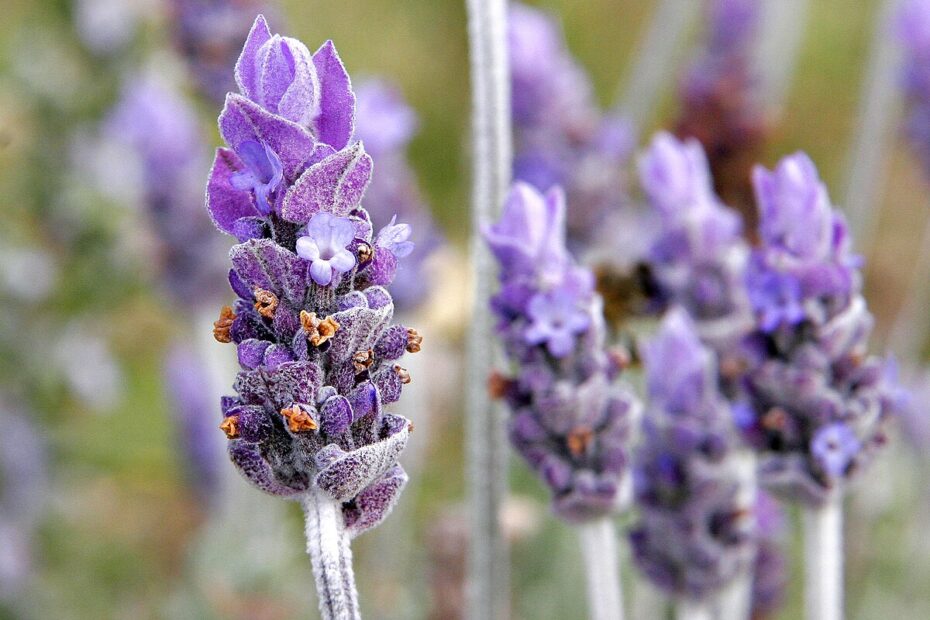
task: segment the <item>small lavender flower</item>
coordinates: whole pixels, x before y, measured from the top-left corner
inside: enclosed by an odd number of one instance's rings
[[[758,78],[752,71],[752,50],[760,23],[761,1],[757,0],[711,0],[706,6],[706,14],[704,50],[685,75],[681,85],[682,111],[675,131],[680,135],[698,139],[708,155],[715,188],[727,203],[737,208],[752,225],[755,221],[749,175],[751,166],[758,158],[767,133],[766,112],[757,92]]]
[[[752,327],[752,317],[744,283],[744,276],[750,251],[742,238],[740,218],[722,204],[712,188],[710,172],[701,145],[694,139],[681,141],[664,132],[657,135],[639,162],[641,184],[650,203],[658,215],[659,227],[646,257],[652,305],[656,311],[675,304],[682,306],[696,322],[702,338],[720,351],[744,335]]]
[[[598,236],[598,229],[606,217],[625,205],[625,180],[621,172],[631,152],[634,141],[631,128],[623,119],[602,113],[596,105],[590,80],[580,65],[570,54],[556,20],[546,13],[519,3],[512,3],[510,8],[508,41],[511,65],[512,112],[515,136],[514,178],[529,183],[543,192],[557,185],[564,187],[572,207],[567,224],[569,245],[579,250]]]
[[[418,120],[415,111],[405,103],[398,89],[384,80],[375,79],[363,82],[356,89],[357,104],[355,137],[364,142],[367,151],[378,163],[379,174],[374,176],[365,195],[365,205],[377,227],[392,225],[392,218],[400,218],[408,228],[397,232],[416,231],[408,237],[414,242],[404,265],[399,268],[392,285],[392,294],[397,308],[402,311],[414,307],[425,299],[429,281],[423,264],[443,242],[443,237],[434,222],[418,186],[415,174],[407,159],[407,148],[418,127]]]
[[[355,98],[346,72],[331,42],[325,43],[315,55],[297,58],[305,48],[290,38],[272,37],[261,15],[256,20],[237,65],[237,80],[244,95],[229,94],[218,124],[228,147],[218,149],[207,190],[207,206],[218,229],[241,240],[231,251],[229,282],[238,299],[233,307],[224,307],[213,331],[218,342],[235,342],[241,369],[235,383],[236,396],[223,397],[223,429],[229,439],[229,457],[248,481],[270,494],[303,501],[307,519],[308,551],[313,561],[322,612],[326,618],[359,617],[347,540],[379,524],[387,515],[408,480],[397,460],[406,444],[411,422],[384,410],[384,406],[398,400],[410,376],[398,362],[405,352],[419,351],[421,338],[415,330],[392,324],[394,304],[385,286],[391,284],[399,255],[409,253],[405,228],[394,223],[376,235],[369,214],[360,204],[372,171],[372,161],[360,142],[351,142]],[[247,150],[258,153],[252,143],[273,154],[281,166],[282,183],[266,196],[270,210],[260,207],[262,189],[235,183],[236,175],[249,168]]]
[[[509,425],[511,442],[551,490],[555,513],[570,521],[585,521],[611,514],[618,508],[620,483],[627,471],[627,445],[636,402],[617,382],[618,361],[604,349],[605,331],[600,300],[593,289],[593,274],[575,264],[565,246],[565,198],[557,187],[544,196],[531,186],[518,182],[512,189],[499,222],[485,229],[484,236],[500,267],[501,289],[491,302],[498,321],[497,330],[513,370],[511,377],[496,376],[491,388],[506,400],[512,412]]]
[[[758,327],[747,338],[742,349],[748,370],[743,379],[746,401],[737,413],[737,420],[751,444],[761,454],[760,477],[771,489],[814,506],[823,505],[865,466],[877,448],[886,443],[885,424],[898,402],[899,392],[883,361],[867,354],[867,343],[873,322],[861,293],[860,259],[852,254],[845,220],[832,206],[814,165],[805,154],[799,153],[783,159],[773,172],[757,167],[753,175],[760,215],[760,245],[753,253],[746,280]]]
[[[898,10],[896,33],[903,50],[902,85],[909,109],[905,129],[911,145],[926,172],[930,172],[930,3],[926,0],[905,0]]]
[[[705,601],[750,567],[753,555],[754,524],[750,493],[744,488],[735,457],[739,441],[732,427],[730,405],[719,391],[715,354],[702,344],[695,325],[681,308],[674,308],[663,321],[658,334],[643,350],[650,401],[644,423],[645,440],[636,456],[634,468],[634,491],[642,516],[630,533],[635,563],[654,584],[677,597]]]

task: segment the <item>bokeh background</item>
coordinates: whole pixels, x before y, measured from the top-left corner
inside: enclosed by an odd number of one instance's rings
[[[141,75],[166,76],[191,111],[205,152],[219,142],[214,120],[220,109],[178,45],[179,6],[190,5],[197,16],[221,1],[119,0],[4,0],[0,22],[0,409],[0,585],[0,618],[314,618],[313,581],[303,548],[299,510],[250,490],[206,447],[222,439],[218,430],[200,445],[166,378],[165,365],[178,342],[211,350],[209,363],[231,369],[233,352],[209,341],[209,322],[202,321],[200,288],[181,293],[165,285],[166,259],[140,190],[141,172],[112,134],[112,112],[127,84]],[[425,340],[406,413],[416,422],[410,484],[390,521],[354,543],[364,608],[371,618],[456,618],[465,541],[461,370],[468,219],[469,92],[464,4],[453,0],[285,0],[260,3],[237,1],[241,12],[223,16],[222,26],[244,41],[254,5],[271,15],[272,28],[305,41],[311,49],[332,37],[353,77],[378,76],[393,81],[420,119],[408,157],[446,243],[429,258],[430,299],[411,311]],[[913,436],[898,437],[848,500],[847,575],[849,618],[930,618],[930,491],[927,447]],[[779,119],[762,163],[802,148],[813,157],[836,202],[841,202],[856,132],[861,88],[883,2],[875,0],[813,0]],[[583,618],[583,582],[575,538],[549,515],[545,491],[514,460],[507,528],[512,541],[514,618]],[[897,128],[875,205],[876,239],[867,249],[866,293],[878,321],[874,343],[881,348],[907,291],[930,200],[927,181]],[[534,3],[560,15],[571,50],[590,74],[603,107],[615,104],[656,6],[649,0],[547,0]],[[649,128],[671,127],[678,109],[677,84],[701,33],[697,21],[685,37],[647,121]],[[781,618],[800,617],[800,554],[790,532],[784,537],[791,581]],[[210,160],[195,156],[187,166],[191,177],[205,180]],[[196,200],[187,213],[194,227],[208,221]],[[221,66],[214,87],[230,77],[233,66]],[[199,413],[213,425],[212,399]],[[223,262],[222,236],[216,232],[216,255]],[[207,46],[206,57],[222,57],[220,48]]]

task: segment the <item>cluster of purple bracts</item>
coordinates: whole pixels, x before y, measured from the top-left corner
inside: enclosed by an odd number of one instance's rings
[[[760,214],[760,246],[753,251],[747,273],[747,288],[757,321],[755,330],[744,340],[741,351],[746,369],[741,382],[745,401],[736,412],[736,420],[748,442],[760,453],[759,480],[778,493],[816,507],[837,496],[844,484],[862,469],[878,447],[886,442],[885,428],[900,395],[888,370],[888,363],[868,354],[867,347],[873,321],[861,293],[860,259],[851,253],[849,233],[844,219],[831,205],[827,191],[810,159],[803,152],[784,158],[772,172],[757,166],[752,177]]]
[[[514,178],[529,183],[544,192],[557,185],[564,188],[571,208],[567,221],[568,241],[573,250],[588,249],[605,217],[617,211],[626,203],[626,184],[622,169],[635,145],[632,130],[622,118],[604,113],[597,106],[589,78],[568,50],[559,26],[555,18],[539,10],[514,2],[510,7],[508,40],[511,69],[512,115],[514,130],[515,154],[513,168]]]
[[[710,169],[700,144],[694,139],[681,141],[664,132],[657,135],[639,162],[641,184],[651,206],[658,215],[659,227],[645,258],[648,269],[647,291],[653,310],[661,311],[674,304],[684,308],[693,319],[702,339],[713,346],[721,356],[752,327],[752,316],[744,282],[749,249],[742,236],[742,225],[738,215],[723,205],[713,190]]]
[[[759,0],[713,0],[707,4],[704,50],[682,79],[681,90],[682,109],[676,128],[678,135],[694,137],[701,142],[709,159],[714,187],[727,203],[741,211],[751,230],[756,222],[748,173],[760,154],[767,131],[766,110],[758,95],[758,77],[753,72],[752,48],[759,29],[762,4]]]
[[[484,231],[485,238],[500,267],[501,288],[491,303],[498,321],[497,332],[514,373],[510,376],[493,376],[492,391],[505,399],[511,411],[509,431],[512,444],[546,483],[552,494],[554,511],[561,517],[576,522],[609,515],[618,508],[622,480],[628,471],[628,445],[637,403],[617,380],[623,361],[605,349],[605,331],[600,298],[594,291],[593,274],[576,264],[565,247],[565,197],[558,187],[543,195],[527,184],[517,183],[512,189],[499,222]]]
[[[634,490],[641,517],[629,533],[636,564],[653,583],[677,597],[705,601],[750,568],[754,553],[753,489],[746,487],[735,456],[741,445],[732,427],[731,403],[719,391],[716,355],[699,340],[697,328],[683,309],[675,308],[666,315],[658,334],[644,349],[649,401],[643,427],[643,443],[638,452],[634,472]]]
[[[897,18],[897,36],[903,49],[904,60],[901,81],[909,109],[905,127],[912,148],[926,171],[930,171],[930,3],[926,0],[906,0],[900,8]]]
[[[207,206],[216,226],[240,241],[232,248],[229,281],[238,298],[233,307],[224,308],[213,333],[219,341],[236,343],[241,370],[235,381],[236,396],[223,398],[223,429],[229,438],[229,454],[236,467],[254,485],[271,494],[296,499],[318,492],[341,504],[346,529],[352,537],[382,521],[406,483],[406,475],[396,460],[405,446],[411,424],[407,419],[385,412],[382,407],[396,401],[410,377],[398,362],[405,352],[418,352],[421,339],[415,330],[392,324],[394,305],[385,286],[391,283],[400,257],[412,251],[409,226],[391,223],[375,235],[370,217],[360,204],[372,172],[372,161],[360,142],[353,141],[355,97],[347,74],[331,41],[312,54],[300,41],[271,34],[263,17],[256,19],[235,69],[240,94],[229,94],[218,124],[228,147],[218,149],[207,189]]]

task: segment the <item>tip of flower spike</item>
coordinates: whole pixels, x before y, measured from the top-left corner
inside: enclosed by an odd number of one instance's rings
[[[227,439],[234,439],[239,437],[238,420],[238,416],[232,415],[223,420],[219,427],[226,435]]]
[[[295,404],[290,407],[282,409],[280,412],[287,422],[290,432],[304,432],[317,430],[318,425],[308,412],[298,405]]]
[[[231,307],[227,305],[222,307],[219,318],[214,324],[213,334],[215,339],[221,343],[230,343],[231,339],[230,330],[234,321],[236,316]]]

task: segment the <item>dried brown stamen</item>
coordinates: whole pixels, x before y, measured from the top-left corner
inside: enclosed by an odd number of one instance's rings
[[[301,324],[308,337],[310,344],[316,348],[332,338],[340,327],[339,323],[334,320],[332,316],[328,316],[321,320],[317,316],[314,312],[309,312],[302,310],[300,314],[300,318]]]
[[[423,338],[415,328],[407,328],[407,338],[406,351],[410,353],[416,353],[420,351]]]
[[[411,382],[411,378],[409,372],[404,368],[398,365],[394,365],[393,369],[394,371],[400,379],[402,384],[408,384]]]
[[[238,415],[233,415],[225,418],[219,427],[226,435],[228,439],[234,439],[239,437],[238,420]]]
[[[772,407],[762,416],[761,421],[763,428],[770,431],[781,431],[786,428],[789,416],[787,412],[782,407]]]
[[[368,369],[374,363],[374,354],[373,350],[369,349],[365,351],[358,351],[352,355],[352,361],[356,371],[356,373],[361,373]]]
[[[358,244],[357,249],[359,265],[366,263],[372,259],[374,254],[374,251],[372,247],[369,243],[363,241]]]
[[[567,436],[566,441],[568,449],[573,456],[578,457],[585,453],[593,438],[593,432],[591,428],[586,426],[580,426],[573,429]]]
[[[256,289],[254,292],[255,300],[255,308],[261,316],[271,319],[273,318],[279,303],[277,296],[272,292],[262,289]]]
[[[487,381],[487,386],[488,392],[492,399],[496,400],[505,397],[512,385],[512,380],[497,371],[492,371],[489,375]]]
[[[409,423],[408,421],[408,426],[407,428],[408,432],[413,432],[414,430],[414,424],[411,420]]]
[[[301,432],[317,430],[318,426],[308,412],[298,405],[295,404],[290,407],[282,409],[280,413],[287,421],[289,429],[293,432]]]
[[[213,334],[215,339],[219,342],[224,343],[228,343],[232,341],[230,331],[236,316],[231,307],[227,305],[222,307],[219,318],[214,324]]]

